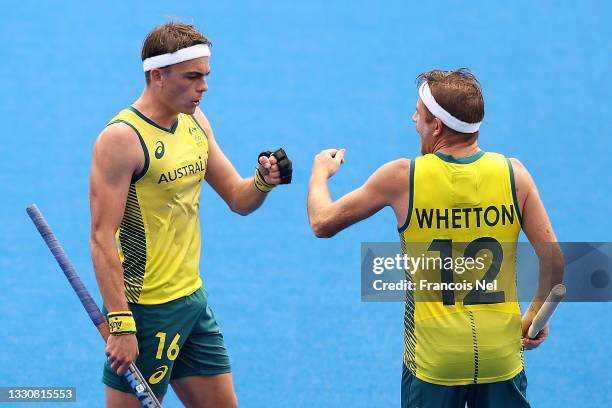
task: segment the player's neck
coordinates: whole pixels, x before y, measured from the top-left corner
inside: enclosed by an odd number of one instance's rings
[[[134,107],[144,115],[158,125],[165,128],[171,128],[175,123],[178,116],[178,112],[171,110],[152,94],[150,90],[145,89],[141,95],[133,104]]]
[[[472,156],[480,151],[478,144],[477,139],[465,142],[451,143],[447,140],[441,140],[432,148],[432,153],[441,153],[459,158]]]

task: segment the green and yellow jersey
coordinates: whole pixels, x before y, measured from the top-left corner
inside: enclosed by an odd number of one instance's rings
[[[422,268],[406,276],[415,283],[415,291],[406,291],[404,363],[411,373],[423,381],[443,385],[460,385],[504,381],[517,375],[523,368],[521,340],[521,313],[517,302],[515,265],[516,255],[516,243],[521,227],[521,216],[515,193],[513,171],[510,161],[500,154],[480,152],[473,156],[460,159],[439,153],[424,155],[411,162],[411,187],[409,209],[405,224],[399,230],[402,249],[408,256],[448,258],[480,259],[481,267],[460,274],[452,265]],[[431,291],[419,291],[421,281],[445,283],[460,281],[473,283],[471,287],[456,290],[446,289]],[[497,280],[496,290],[486,289],[474,290],[476,280],[492,283]]]
[[[125,294],[128,302],[140,304],[161,304],[192,294],[203,285],[198,271],[201,245],[199,218],[199,197],[206,170],[208,155],[208,142],[206,134],[192,115],[179,114],[176,122],[169,130],[159,126],[133,107],[121,111],[108,124],[124,123],[130,126],[138,136],[144,152],[145,161],[143,170],[132,177],[122,222],[116,236],[119,256],[123,266]]]

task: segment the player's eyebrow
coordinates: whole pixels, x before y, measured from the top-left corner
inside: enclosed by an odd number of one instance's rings
[[[185,73],[185,75],[190,76],[194,75],[195,76],[208,76],[211,72],[210,70],[206,72],[198,71],[189,71]]]

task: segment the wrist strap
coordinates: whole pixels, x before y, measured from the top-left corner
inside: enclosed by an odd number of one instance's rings
[[[256,188],[261,191],[265,193],[267,193],[271,191],[275,186],[276,185],[271,185],[265,182],[265,181],[259,170],[259,168],[256,168],[256,170],[254,178],[254,183]]]
[[[118,336],[118,335],[137,334],[136,325],[131,311],[120,311],[116,312],[112,312],[107,314],[107,318],[111,335]]]

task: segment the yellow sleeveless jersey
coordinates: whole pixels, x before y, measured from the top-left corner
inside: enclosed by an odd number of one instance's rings
[[[454,260],[455,264],[440,263],[424,267],[406,275],[408,280],[414,282],[414,291],[406,290],[404,365],[418,378],[427,382],[443,385],[460,385],[504,381],[517,375],[523,368],[521,340],[521,314],[517,299],[515,263],[516,257],[516,243],[521,227],[521,215],[517,202],[511,162],[500,154],[480,152],[468,158],[457,158],[439,153],[425,155],[411,161],[411,187],[409,209],[405,224],[399,230],[402,249],[410,257],[428,257]],[[480,260],[480,268],[476,268],[473,260],[469,272],[459,271],[459,258]],[[477,287],[476,281],[490,285]]]
[[[129,125],[139,137],[144,153],[145,163],[141,172],[132,177],[123,218],[116,236],[119,256],[123,266],[125,295],[128,302],[142,304],[156,304],[165,303],[193,293],[203,285],[198,271],[201,245],[199,218],[199,197],[205,174],[208,156],[208,142],[206,134],[192,115],[179,114],[176,122],[169,130],[159,126],[133,107],[122,110],[108,125],[121,122]]]

